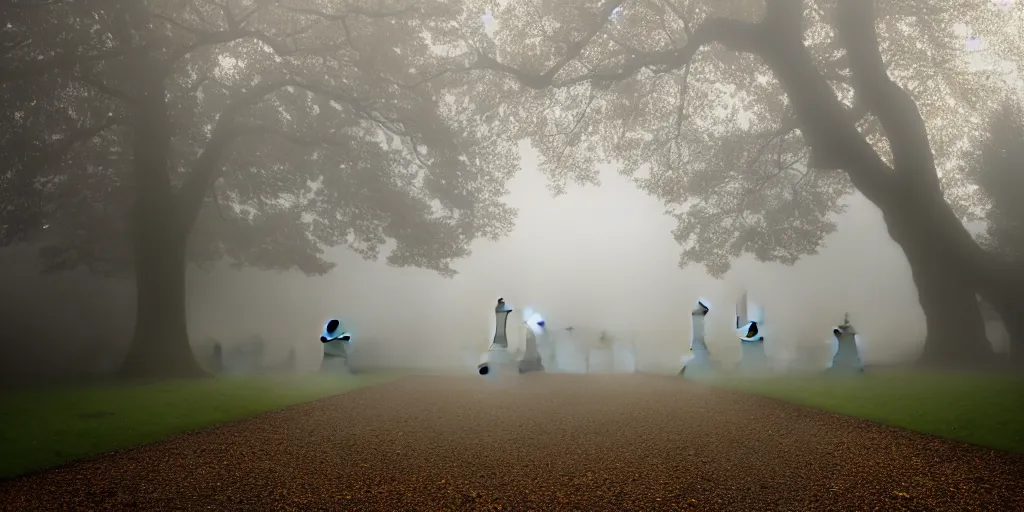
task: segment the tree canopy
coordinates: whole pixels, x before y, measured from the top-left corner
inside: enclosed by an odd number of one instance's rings
[[[189,258],[201,263],[226,258],[236,264],[320,274],[333,266],[323,258],[324,247],[347,245],[367,258],[376,258],[386,246],[388,264],[427,268],[451,276],[453,261],[468,254],[473,239],[500,236],[509,230],[516,212],[501,201],[507,181],[518,168],[517,144],[499,135],[447,91],[458,79],[429,82],[420,77],[442,66],[445,56],[436,49],[453,38],[452,19],[461,15],[458,4],[437,0],[401,0],[377,2],[310,0],[115,0],[47,1],[15,0],[0,7],[7,27],[0,27],[0,159],[5,163],[0,176],[0,244],[39,242],[48,270],[86,266],[93,271],[116,274],[131,268],[132,209],[140,202],[164,200],[141,189],[155,153],[165,152],[172,198],[158,207],[190,229]],[[166,102],[147,102],[148,80],[160,80]],[[168,148],[143,146],[143,141],[168,139]]]
[[[517,0],[493,11],[497,26],[493,38],[478,31],[467,35],[453,58],[480,86],[469,94],[484,116],[500,113],[508,118],[505,133],[528,139],[543,157],[543,168],[559,193],[570,183],[597,184],[596,164],[611,160],[648,192],[662,200],[679,224],[674,236],[683,247],[680,264],[702,264],[715,276],[726,273],[732,259],[747,253],[762,261],[795,262],[800,256],[814,253],[835,226],[831,219],[844,208],[843,197],[853,191],[850,179],[831,162],[814,159],[808,139],[818,134],[801,127],[786,85],[770,70],[753,34],[769,3],[785,24],[792,19],[784,10],[800,5],[799,25],[783,25],[790,34],[772,36],[779,40],[798,36],[845,111],[812,113],[853,118],[860,134],[877,153],[877,173],[894,174],[893,155],[877,112],[855,95],[850,57],[844,49],[835,1],[778,2],[759,0],[613,0],[608,2]],[[1024,11],[1002,12],[986,2],[964,0],[874,2],[879,56],[891,78],[910,93],[923,119],[945,197],[963,220],[981,216],[980,196],[964,169],[970,148],[984,133],[987,118],[1011,92],[1006,64],[1024,62],[1024,44],[1018,29],[1024,22]],[[968,35],[980,36],[986,47],[976,56],[969,56],[965,44]],[[463,23],[471,23],[474,11],[484,12],[481,1]]]

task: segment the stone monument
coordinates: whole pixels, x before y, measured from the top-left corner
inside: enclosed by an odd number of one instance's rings
[[[509,316],[514,310],[506,304],[503,298],[499,298],[494,309],[495,315],[495,328],[493,338],[483,363],[478,366],[478,373],[485,376],[505,370],[516,363],[514,356],[508,350],[507,324]]]
[[[835,337],[837,349],[829,371],[834,372],[847,372],[854,373],[863,371],[863,364],[859,352],[856,340],[856,331],[850,323],[848,314],[846,314],[842,325],[838,326],[833,329],[833,336]]]
[[[679,374],[682,375],[687,373],[692,376],[704,374],[711,370],[711,363],[709,355],[709,351],[705,341],[704,323],[709,310],[708,306],[698,300],[696,307],[691,311],[692,322],[691,337],[688,356],[684,356],[685,363]]]
[[[352,340],[352,335],[344,330],[339,320],[331,319],[326,325],[323,333],[320,338],[323,348],[323,357],[320,368],[320,372],[333,373],[349,373],[347,346]]]
[[[736,308],[736,323],[737,333],[741,343],[741,358],[739,362],[739,369],[743,371],[763,371],[769,368],[769,363],[764,346],[764,338],[760,328],[761,318],[753,319],[747,314],[750,310],[748,297],[745,292],[738,300]]]
[[[536,333],[531,329],[527,331],[526,344],[523,357],[519,362],[519,373],[525,373],[539,371],[544,371],[544,367],[541,355],[538,349],[538,342]]]

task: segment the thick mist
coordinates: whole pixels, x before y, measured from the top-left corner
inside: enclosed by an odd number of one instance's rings
[[[381,368],[462,369],[487,345],[494,302],[501,295],[516,309],[530,307],[542,313],[555,336],[571,325],[573,340],[593,344],[605,330],[616,340],[634,344],[640,370],[685,355],[690,337],[690,311],[700,297],[711,300],[714,314],[732,315],[736,296],[746,290],[765,310],[766,353],[795,367],[822,367],[830,357],[829,334],[847,312],[863,340],[863,356],[869,365],[911,361],[921,348],[925,333],[923,316],[904,256],[888,236],[877,210],[860,196],[849,196],[850,207],[820,252],[791,267],[740,260],[726,277],[716,281],[698,267],[677,268],[679,246],[672,240],[673,220],[663,214],[662,206],[606,167],[602,186],[571,189],[567,195],[552,197],[536,167],[536,155],[526,147],[522,153],[524,169],[511,183],[510,203],[520,210],[514,231],[499,242],[477,242],[473,255],[457,264],[460,275],[448,280],[426,270],[391,268],[381,262],[370,262],[341,247],[329,252],[338,268],[323,277],[222,268],[189,270],[189,323],[193,346],[201,362],[209,356],[211,337],[228,347],[255,334],[266,339],[268,363],[284,358],[293,346],[300,369],[314,370],[320,362],[319,331],[326,320],[339,317],[357,337],[351,355],[354,366]],[[15,248],[3,253],[3,289],[18,291],[4,295],[5,350],[20,357],[4,358],[3,376],[8,381],[38,380],[100,372],[115,369],[130,340],[134,307],[131,283],[76,274],[37,277],[30,270],[34,264],[30,250]],[[739,358],[739,343],[731,331],[710,321],[707,336],[712,357],[727,364]]]

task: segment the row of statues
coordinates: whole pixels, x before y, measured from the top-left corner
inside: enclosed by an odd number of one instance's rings
[[[480,375],[490,375],[501,371],[508,373],[556,372],[561,373],[632,373],[636,371],[636,360],[631,344],[617,342],[607,331],[602,331],[599,339],[584,334],[580,337],[571,326],[550,331],[545,319],[537,312],[528,307],[518,311],[512,307],[502,298],[498,298],[490,322],[492,327],[489,346],[480,359],[477,370]]]
[[[692,329],[689,354],[680,359],[679,373],[690,375],[717,370],[708,347],[705,335],[709,332],[719,340],[724,336],[738,340],[742,352],[737,370],[755,372],[767,370],[771,364],[765,352],[765,334],[771,332],[770,325],[765,324],[763,308],[750,301],[744,293],[735,306],[734,312],[712,309],[721,306],[702,299],[691,312]],[[493,311],[494,327],[490,345],[476,368],[479,375],[489,375],[501,372],[524,373],[551,371],[566,371],[568,363],[559,364],[556,357],[560,352],[553,341],[543,316],[529,309],[518,312],[499,297]],[[354,336],[346,331],[339,320],[333,319],[326,323],[320,337],[323,348],[322,372],[348,372],[348,348]],[[842,324],[835,326],[831,334],[834,348],[830,371],[863,371],[863,365],[858,348],[858,337],[847,315]],[[613,347],[602,347],[601,353],[608,352],[613,360],[618,355]],[[585,371],[590,371],[590,354],[596,351],[587,351]],[[510,351],[510,336],[516,340],[516,352]],[[632,359],[632,371],[635,371],[635,354],[630,353],[626,359]],[[608,334],[602,333],[602,342],[607,343]],[[572,327],[566,329],[571,336]]]
[[[771,367],[764,347],[766,330],[770,332],[770,326],[765,325],[763,309],[747,299],[747,295],[743,294],[738,301],[733,316],[727,312],[715,312],[720,314],[712,315],[712,305],[701,299],[691,313],[693,331],[691,337],[690,352],[680,373],[689,375],[702,374],[717,369],[712,362],[705,336],[706,331],[711,331],[719,335],[723,334],[724,323],[735,321],[734,325],[729,325],[728,329],[735,328],[735,337],[740,341],[741,355],[737,371],[761,372]],[[828,369],[832,372],[861,372],[864,368],[858,347],[860,338],[851,324],[847,313],[842,324],[834,326],[829,341],[834,350]]]

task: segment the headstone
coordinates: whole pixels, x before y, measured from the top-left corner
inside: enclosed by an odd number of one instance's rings
[[[843,325],[837,326],[833,331],[833,335],[836,339],[837,349],[830,368],[831,372],[863,372],[863,364],[859,352],[857,344],[857,335],[855,330],[849,322],[849,318],[846,314]]]

